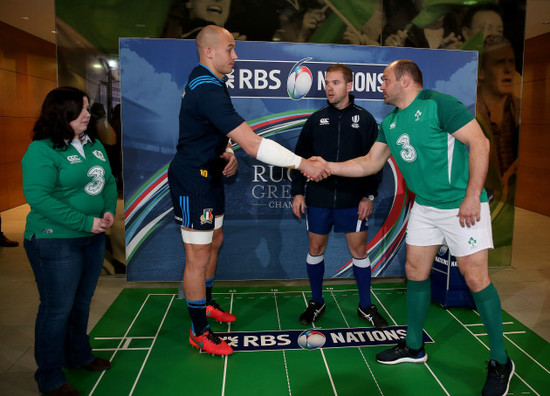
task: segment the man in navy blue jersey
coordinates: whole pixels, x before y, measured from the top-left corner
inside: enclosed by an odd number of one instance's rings
[[[210,25],[203,28],[197,36],[196,43],[201,63],[191,71],[183,96],[179,118],[180,128],[177,152],[169,167],[168,176],[176,220],[181,226],[182,238],[185,246],[186,260],[183,282],[188,308],[192,323],[189,341],[194,348],[218,355],[228,355],[233,352],[232,348],[212,332],[207,322],[207,316],[224,323],[236,321],[235,316],[222,310],[212,298],[212,289],[215,276],[218,252],[223,240],[224,191],[223,178],[235,174],[238,164],[228,139],[238,143],[246,153],[267,164],[296,169],[308,174],[312,179],[317,180],[329,175],[324,165],[301,158],[272,140],[258,136],[235,110],[223,79],[225,75],[231,73],[236,59],[235,41],[231,33],[225,29],[214,25]]]
[[[366,247],[368,219],[373,209],[373,204],[382,174],[360,178],[349,178],[333,176],[317,183],[311,183],[299,172],[293,171],[291,195],[293,196],[292,211],[299,218],[306,212],[306,224],[309,240],[309,247],[306,259],[306,267],[312,293],[312,297],[306,309],[299,318],[301,325],[311,325],[325,310],[325,303],[322,293],[322,287],[325,269],[324,254],[328,241],[330,231],[345,233],[347,244],[353,259],[353,272],[358,285],[359,297],[358,315],[378,328],[388,327],[388,323],[377,310],[370,297],[371,275],[371,267]],[[328,104],[309,117],[301,132],[296,146],[295,153],[304,157],[319,156],[331,161],[343,161],[367,154],[378,136],[378,127],[374,118],[368,111],[356,105],[352,94],[353,76],[352,69],[342,64],[334,64],[327,67],[325,79],[325,91]]]

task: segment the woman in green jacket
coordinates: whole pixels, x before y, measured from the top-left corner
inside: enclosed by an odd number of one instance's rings
[[[110,361],[93,355],[87,331],[90,304],[103,265],[105,246],[105,230],[113,224],[117,197],[116,184],[104,148],[96,137],[87,133],[89,118],[89,99],[85,93],[75,88],[63,87],[50,91],[44,101],[41,113],[33,129],[33,141],[29,146],[22,160],[23,176],[23,191],[30,207],[24,235],[24,246],[34,273],[40,296],[40,300],[35,329],[35,357],[38,367],[35,376],[40,391],[52,395],[78,395],[78,391],[67,382],[62,367],[81,368],[100,372],[110,367]]]

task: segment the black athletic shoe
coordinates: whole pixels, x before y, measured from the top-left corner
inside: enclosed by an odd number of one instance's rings
[[[377,308],[373,303],[371,305],[363,309],[359,305],[357,311],[359,317],[368,321],[374,326],[380,329],[388,327],[388,323],[387,322],[382,315],[378,312]]]
[[[402,340],[399,344],[391,348],[377,354],[376,358],[379,363],[386,364],[395,364],[407,362],[414,363],[423,363],[427,361],[428,357],[424,349],[424,345],[419,349],[414,350],[406,346],[405,340]]]
[[[508,392],[510,381],[514,372],[515,366],[509,357],[506,364],[500,364],[494,360],[490,360],[488,364],[488,370],[487,379],[483,388],[482,393],[483,396],[505,396]]]
[[[320,304],[314,301],[315,300],[310,300],[307,309],[301,314],[299,319],[301,324],[305,325],[309,325],[316,320],[319,316],[325,312],[325,303]]]

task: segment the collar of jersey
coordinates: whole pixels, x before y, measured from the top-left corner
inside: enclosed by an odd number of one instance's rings
[[[328,102],[328,98],[327,100],[327,103],[330,108],[337,112],[341,112],[346,110],[354,106],[354,101],[355,99],[353,95],[348,93],[349,99],[348,107],[347,105],[345,108],[341,109],[336,108],[332,103]]]
[[[224,83],[224,80],[223,79],[219,79],[216,75],[216,74],[212,72],[209,68],[201,63],[198,64],[203,67],[209,71],[213,76],[221,82]]]
[[[91,142],[91,138],[85,133],[84,132],[82,139],[81,137],[81,142],[83,146],[89,142]],[[70,144],[72,140],[66,139],[65,140],[65,144],[68,145]]]

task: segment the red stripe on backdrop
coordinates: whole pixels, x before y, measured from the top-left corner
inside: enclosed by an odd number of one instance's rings
[[[396,199],[386,220],[375,236],[367,245],[367,250],[371,249],[374,246],[385,236],[387,231],[397,222],[408,200],[413,199],[413,194],[408,191],[402,205],[396,205],[397,197],[405,194],[406,188],[406,184],[392,156],[389,160],[391,161],[395,170],[397,191],[396,192]],[[376,267],[380,265],[391,250],[389,248],[379,261]],[[338,269],[338,272],[349,265],[352,261],[351,260]],[[398,240],[406,229],[406,223],[405,226],[399,235]]]
[[[145,198],[148,194],[152,191],[167,178],[167,172],[164,172],[159,178],[138,196],[134,202],[125,212],[125,219],[129,217],[131,213]]]
[[[289,116],[270,120],[257,124],[253,126],[252,127],[253,130],[260,128],[280,122],[295,119],[297,119],[309,116],[311,114],[301,114],[299,115]]]

